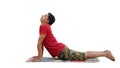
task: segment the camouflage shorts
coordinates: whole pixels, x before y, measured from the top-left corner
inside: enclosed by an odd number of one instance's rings
[[[85,57],[84,59],[85,55],[83,52],[79,52],[72,50],[67,47],[62,51],[61,51],[60,55],[58,57],[59,59],[66,60],[85,60]]]

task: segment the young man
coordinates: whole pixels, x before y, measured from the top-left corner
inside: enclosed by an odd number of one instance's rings
[[[48,51],[53,58],[56,57],[60,58],[58,59],[67,60],[84,60],[89,58],[104,57],[105,57],[113,61],[115,61],[115,59],[111,52],[112,51],[107,50],[103,51],[91,51],[83,52],[79,52],[69,49],[66,45],[62,43],[58,43],[56,39],[52,33],[51,27],[50,27],[55,21],[55,17],[50,13],[43,15],[40,20],[41,22],[40,28],[39,31],[40,36],[39,37],[37,46],[38,52],[38,56],[34,56],[33,58],[35,58],[31,61],[35,62],[39,62],[41,59],[43,55],[43,49],[44,51],[43,46],[48,50]]]

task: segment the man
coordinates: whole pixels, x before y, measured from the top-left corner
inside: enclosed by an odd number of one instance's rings
[[[52,33],[51,27],[50,26],[55,22],[55,18],[52,13],[48,13],[48,14],[43,15],[40,20],[41,22],[40,28],[39,31],[40,36],[39,37],[37,46],[38,52],[38,56],[34,56],[33,58],[35,58],[31,61],[35,62],[39,62],[42,58],[43,54],[43,49],[44,51],[43,46],[48,50],[48,51],[53,58],[58,57],[59,59],[66,60],[84,60],[89,58],[104,57],[105,57],[113,61],[115,61],[115,59],[111,52],[112,51],[107,50],[103,51],[91,51],[83,52],[79,52],[69,49],[66,45],[62,43],[58,43],[56,39]]]

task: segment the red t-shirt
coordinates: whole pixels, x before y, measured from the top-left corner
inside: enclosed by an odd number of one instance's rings
[[[51,28],[49,24],[42,24],[44,25],[40,25],[39,34],[45,34],[46,36],[43,42],[43,44],[48,51],[51,55],[53,57],[55,57],[59,55],[62,50],[66,47],[63,43],[58,43],[56,39],[52,33]]]

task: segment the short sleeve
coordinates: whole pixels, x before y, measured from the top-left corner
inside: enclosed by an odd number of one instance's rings
[[[47,34],[47,27],[45,25],[41,25],[39,29],[39,34]]]

